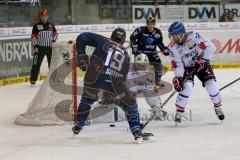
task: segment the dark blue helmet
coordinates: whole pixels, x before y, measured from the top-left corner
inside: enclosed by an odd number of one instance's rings
[[[126,33],[125,29],[119,27],[117,28],[112,32],[111,39],[117,42],[119,42],[124,43],[126,38]]]
[[[171,36],[181,33],[185,33],[186,31],[184,26],[183,23],[179,22],[173,22],[170,26],[168,30],[169,36]]]

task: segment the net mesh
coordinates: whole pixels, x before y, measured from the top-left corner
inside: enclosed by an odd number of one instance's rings
[[[47,125],[55,125],[64,124],[64,122],[73,120],[73,82],[73,78],[72,74],[73,66],[73,45],[65,42],[60,42],[53,45],[52,59],[49,71],[47,76],[38,92],[35,96],[30,104],[29,103],[28,109],[25,113],[18,116],[15,122],[20,125],[40,126]]]
[[[81,97],[83,84],[83,72],[77,71],[76,60],[76,55],[74,59],[75,52],[74,49],[74,45],[67,42],[58,42],[53,45],[52,58],[50,68],[47,76],[40,88],[38,92],[30,103],[26,112],[20,115],[16,118],[15,123],[19,125],[30,126],[37,126],[60,125],[67,124],[76,120],[77,107]],[[116,113],[116,109],[102,108],[97,108],[97,105],[93,105],[89,116],[91,123],[102,123],[111,122],[115,121]],[[87,46],[86,49],[86,54],[91,55],[95,48]]]

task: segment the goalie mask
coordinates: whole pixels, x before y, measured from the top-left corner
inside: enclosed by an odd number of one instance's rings
[[[148,66],[149,63],[149,59],[148,58],[145,54],[141,53],[142,54],[137,55],[134,60],[134,65],[136,70],[146,70]]]

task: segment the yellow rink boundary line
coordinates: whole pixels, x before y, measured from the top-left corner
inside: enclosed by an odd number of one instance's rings
[[[0,86],[4,86],[16,84],[29,82],[30,80],[29,76],[24,76],[20,77],[9,78],[1,80],[0,81]],[[213,69],[233,69],[240,68],[240,64],[214,64],[212,65]],[[46,78],[47,74],[39,74],[38,79],[39,80],[44,80]],[[163,70],[166,71],[170,71],[172,70],[171,66],[163,66]],[[83,72],[79,70],[78,72],[78,76],[81,77],[83,77],[85,73],[86,72]]]

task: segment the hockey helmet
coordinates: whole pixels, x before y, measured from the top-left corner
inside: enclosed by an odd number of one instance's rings
[[[138,54],[134,59],[134,66],[135,70],[146,70],[149,62],[148,56],[147,58],[146,54],[140,53],[142,54]]]
[[[145,56],[147,55],[142,53],[140,54],[139,54],[135,57],[134,62],[137,63],[149,63],[149,60],[147,56]]]
[[[126,38],[126,33],[125,29],[119,27],[117,28],[112,32],[111,37],[112,40],[117,42],[124,43]]]
[[[172,35],[176,35],[180,33],[185,33],[186,31],[184,26],[183,23],[179,22],[173,22],[170,26],[168,30],[169,37],[174,36]]]

